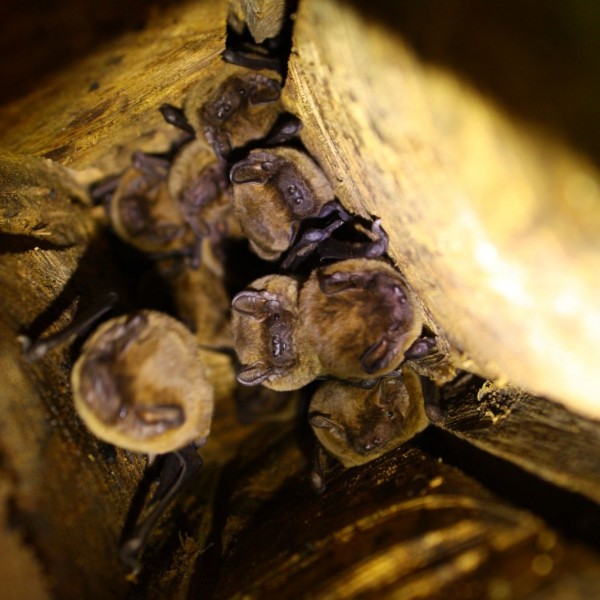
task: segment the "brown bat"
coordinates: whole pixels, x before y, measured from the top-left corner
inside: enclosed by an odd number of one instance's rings
[[[170,194],[167,182],[169,163],[166,159],[149,156],[137,151],[133,156],[132,164],[122,175],[107,207],[112,228],[121,239],[138,250],[150,254],[176,252],[193,245],[193,236],[183,217],[181,210]]]
[[[108,211],[113,230],[124,241],[142,252],[158,257],[183,255],[192,257],[192,266],[197,267],[200,262],[200,247],[203,239],[209,239],[215,249],[225,237],[241,237],[239,225],[234,215],[229,194],[229,185],[223,165],[216,160],[211,149],[205,142],[194,140],[180,147],[173,161],[137,152],[133,155],[132,164],[121,176],[108,203]]]
[[[318,354],[321,367],[321,373],[343,379],[366,378],[384,374],[394,369],[407,357],[415,358],[415,343],[420,344],[423,325],[423,317],[420,306],[398,271],[384,261],[361,258],[342,261],[314,270],[302,288],[300,295],[300,320],[307,342]],[[430,349],[424,348],[425,354]]]
[[[164,454],[159,483],[141,520],[138,513],[135,526],[123,539],[120,550],[120,557],[136,572],[141,568],[138,558],[154,526],[166,508],[185,485],[195,477],[203,463],[196,450],[205,443],[210,431],[214,401],[213,385],[204,366],[195,337],[182,323],[163,313],[143,310],[108,320],[97,328],[87,340],[72,370],[71,381],[76,410],[89,429],[100,439],[128,450],[151,455]],[[115,304],[116,296],[111,292],[98,305],[60,332],[34,342],[23,336],[24,356],[29,361],[39,360],[49,351],[82,332]]]
[[[88,428],[100,439],[128,450],[152,454],[160,454],[175,451],[194,442],[203,443],[209,435],[213,409],[213,388],[200,361],[195,337],[182,323],[163,313],[145,310],[109,320],[98,327],[85,343],[81,353],[72,370],[72,385],[75,407]]]
[[[334,201],[334,192],[327,178],[320,168],[308,155],[293,148],[277,147],[277,148],[252,150],[247,157],[233,165],[229,174],[232,184],[234,209],[245,235],[249,238],[251,249],[264,260],[277,260],[295,241],[301,222],[306,219],[319,217],[325,206]]]
[[[219,254],[223,239],[241,238],[242,234],[238,220],[234,213],[231,198],[230,188],[224,164],[215,159],[213,151],[204,140],[195,139],[182,146],[177,153],[169,170],[168,181],[168,189],[171,197],[178,207],[184,221],[192,233],[195,242],[192,253],[192,267],[200,265],[202,240],[209,240],[213,254]]]
[[[233,149],[239,148],[252,141],[264,138],[276,122],[281,112],[281,77],[277,72],[267,69],[257,71],[238,65],[224,62],[212,78],[198,83],[190,88],[184,101],[183,111],[169,104],[163,104],[160,109],[166,121],[191,134],[201,132],[212,147],[218,159],[225,162]]]
[[[426,427],[429,423],[425,411],[425,403],[420,378],[414,371],[406,367],[400,371],[377,379],[368,387],[359,386],[346,382],[332,380],[322,383],[311,399],[309,410],[309,422],[320,444],[346,467],[357,466],[371,461],[403,444]]]
[[[297,278],[278,275],[269,275],[254,282],[250,288],[236,295],[232,302],[232,328],[235,349],[241,364],[237,379],[244,385],[257,385],[262,383],[268,388],[280,391],[298,389],[311,381],[319,370],[318,360],[310,347],[304,343],[302,329],[298,320],[299,310],[298,304],[300,283]]]
[[[100,439],[128,450],[146,453],[150,456],[165,454],[160,473],[160,481],[144,515],[125,536],[120,547],[120,558],[136,572],[141,569],[139,557],[153,528],[167,507],[188,482],[195,478],[203,463],[196,449],[204,445],[210,432],[214,403],[213,385],[203,364],[194,335],[179,321],[163,313],[143,310],[109,320],[96,329],[84,345],[80,356],[73,367],[71,378],[75,407],[87,427]]]
[[[368,379],[390,372],[406,359],[427,355],[435,344],[434,339],[423,335],[423,319],[420,306],[398,272],[382,260],[364,259],[351,259],[316,269],[303,284],[297,277],[274,275],[256,280],[249,289],[235,296],[232,303],[232,326],[235,348],[241,364],[237,379],[244,385],[262,384],[274,390],[298,389],[318,377],[331,376],[348,380]]]

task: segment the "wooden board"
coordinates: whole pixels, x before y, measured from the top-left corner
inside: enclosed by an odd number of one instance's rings
[[[600,475],[598,471],[600,451],[600,424],[567,411],[564,407],[510,386],[498,388],[490,382],[483,383],[467,376],[444,389],[438,412],[433,418],[434,424],[502,459],[509,461],[568,490],[582,494],[600,504]]]
[[[156,108],[165,101],[180,105],[186,88],[219,68],[225,41],[226,2],[187,2],[155,10],[142,29],[122,34],[0,109],[0,148],[0,186],[0,369],[4,375],[0,427],[0,547],[15,560],[0,575],[20,597],[170,597],[233,597],[243,589],[250,595],[348,597],[375,592],[382,598],[403,589],[407,596],[505,597],[510,596],[589,598],[599,594],[598,550],[583,548],[542,523],[543,510],[522,511],[461,472],[441,463],[416,443],[359,470],[330,472],[329,491],[317,499],[308,487],[306,462],[295,434],[283,425],[260,428],[234,463],[235,446],[251,431],[237,425],[232,405],[220,404],[214,434],[204,452],[208,468],[155,537],[137,586],[128,582],[114,550],[144,462],[123,452],[113,453],[89,435],[72,410],[68,378],[74,354],[64,348],[34,367],[23,363],[16,340],[18,332],[48,333],[66,325],[78,305],[91,301],[101,285],[112,284],[126,295],[134,293],[83,190],[78,184],[123,167],[133,149],[164,150],[177,132],[164,124]],[[358,213],[380,215],[391,238],[391,254],[451,340],[462,366],[555,398],[570,409],[598,416],[599,250],[598,136],[594,133],[599,95],[588,56],[597,21],[576,2],[567,10],[511,2],[497,13],[462,2],[405,3],[388,11],[379,3],[301,0],[297,15],[284,102],[304,121],[303,141],[329,174],[342,201]],[[465,440],[461,471],[484,459],[477,478],[489,483],[510,461],[553,482],[547,490],[571,489],[597,502],[597,425],[537,396],[456,395],[446,397],[437,425]],[[515,13],[539,17],[565,79],[552,77],[545,45],[513,18]],[[559,523],[570,521],[577,504],[559,506]],[[451,451],[440,437],[437,455],[450,459]],[[590,528],[597,527],[597,507],[591,504]],[[471,443],[500,458],[501,466]]]
[[[448,2],[413,3],[386,9],[383,3],[362,4],[332,0],[301,1],[294,27],[294,44],[285,91],[288,108],[304,121],[302,139],[333,181],[340,199],[357,212],[379,215],[390,237],[391,255],[462,356],[465,367],[559,401],[574,410],[599,417],[600,357],[596,344],[600,336],[600,180],[597,147],[580,116],[588,115],[589,128],[597,132],[598,85],[592,67],[600,21],[578,4],[570,15],[511,2],[504,11],[487,4],[476,9],[462,1],[452,10]],[[546,19],[550,24],[543,39],[552,47],[562,47],[566,35],[560,19],[572,17],[571,28],[582,28],[570,63],[555,75],[570,77],[568,100],[551,106],[547,95],[557,84],[547,73],[548,58],[537,38],[528,38],[526,26],[515,29],[511,9],[528,19]],[[515,79],[525,87],[524,71],[538,84],[519,96],[521,111],[514,108]],[[581,113],[575,111],[572,102],[581,102]],[[512,74],[515,64],[523,70]]]
[[[308,464],[298,448],[298,436],[280,428],[261,432],[244,446],[237,462],[230,468],[221,504],[225,513],[222,529],[218,529],[213,542],[221,549],[222,565],[214,598],[388,598],[521,598],[538,591],[541,597],[564,597],[583,598],[600,592],[600,569],[594,554],[560,536],[531,514],[507,504],[458,471],[410,445],[397,450],[365,466],[347,470],[336,468],[328,474],[328,488],[322,496],[315,495],[308,483]],[[201,562],[198,577],[212,582],[209,560]]]
[[[138,147],[140,139],[156,128],[166,128],[157,107],[166,102],[181,104],[185,90],[208,70],[218,67],[225,42],[227,3],[223,0],[215,2],[189,2],[155,11],[142,30],[123,35],[57,75],[26,97],[0,108],[0,138],[2,147],[15,153],[45,156],[69,166],[80,168],[92,166],[106,153],[135,140]]]

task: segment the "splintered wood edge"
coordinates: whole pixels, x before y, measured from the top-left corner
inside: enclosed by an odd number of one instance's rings
[[[346,2],[303,0],[296,16],[293,48],[284,95],[285,106],[303,120],[302,140],[332,180],[342,201],[357,213],[379,215],[390,238],[390,253],[456,349],[464,353],[463,367],[500,381],[510,381],[534,393],[550,397],[587,416],[600,417],[598,341],[600,337],[600,252],[597,233],[600,228],[600,176],[594,165],[555,140],[514,119],[456,75],[423,63],[398,33],[363,18]]]
[[[466,376],[443,389],[443,397],[432,418],[435,425],[446,430],[493,455],[518,465],[536,476],[541,477],[561,487],[586,496],[595,502],[600,504],[600,482],[597,477],[598,465],[597,453],[600,446],[600,427],[587,419],[543,398],[537,397],[510,386],[499,388],[488,382],[482,383]]]
[[[252,36],[257,43],[263,43],[266,39],[275,37],[281,32],[286,10],[286,0],[230,0],[229,24],[239,33],[241,34],[246,24]]]

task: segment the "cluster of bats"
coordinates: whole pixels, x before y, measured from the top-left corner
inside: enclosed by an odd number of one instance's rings
[[[358,218],[340,204],[324,172],[305,150],[298,137],[301,123],[281,107],[281,75],[273,70],[226,62],[217,75],[190,88],[182,108],[166,105],[159,107],[166,121],[182,130],[181,138],[168,155],[133,154],[130,166],[109,184],[95,186],[91,195],[105,204],[113,232],[139,252],[181,266],[169,279],[178,317],[152,310],[140,310],[104,321],[88,337],[72,370],[72,390],[76,409],[91,431],[102,440],[134,452],[170,455],[172,471],[156,490],[155,508],[124,542],[122,556],[133,565],[157,517],[181,486],[196,474],[201,462],[197,452],[209,436],[214,404],[214,374],[204,364],[203,351],[236,353],[238,381],[245,386],[260,386],[276,392],[296,390],[316,381],[307,416],[316,438],[317,449],[311,480],[317,492],[325,488],[323,468],[328,453],[348,467],[366,463],[399,446],[427,426],[425,391],[432,364],[447,358],[420,303],[387,255],[387,237],[379,219]],[[256,279],[230,299],[224,281],[226,240],[246,239],[250,250],[276,272]],[[55,344],[48,338],[25,344],[28,357],[39,358]],[[107,312],[106,304],[91,319]]]

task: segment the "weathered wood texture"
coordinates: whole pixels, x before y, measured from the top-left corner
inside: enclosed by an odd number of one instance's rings
[[[13,99],[21,97],[44,84],[63,68],[128,32],[139,30],[144,26],[156,5],[152,0],[131,0],[125,3],[120,0],[106,0],[101,3],[90,0],[66,0],[51,6],[44,0],[31,0],[25,3],[18,0],[4,0],[0,6],[0,79],[6,83],[0,90],[0,103],[4,104]],[[174,0],[164,0],[160,5],[164,8],[174,4]]]
[[[224,557],[214,598],[468,598],[523,598],[536,591],[544,598],[582,598],[600,592],[600,569],[593,553],[562,538],[533,515],[508,505],[459,472],[412,446],[403,447],[363,467],[347,470],[336,469],[328,476],[328,488],[322,496],[315,496],[308,486],[307,463],[290,431],[280,426],[262,431],[248,441],[228,474],[229,495],[220,501],[227,516],[215,537]],[[208,559],[205,565],[201,562],[198,576],[207,582],[214,578]]]
[[[561,9],[533,2],[484,3],[475,8],[470,2],[356,3],[333,0],[305,0],[299,4],[286,89],[287,107],[305,123],[301,138],[331,178],[342,201],[358,212],[380,215],[389,234],[391,254],[457,349],[464,351],[464,365],[493,378],[510,381],[534,393],[543,394],[590,415],[600,416],[600,354],[596,348],[600,337],[600,189],[597,109],[600,91],[594,71],[600,16],[582,1]]]
[[[214,68],[221,62],[219,55],[224,50],[227,7],[225,0],[213,2],[189,2],[152,13],[142,30],[127,33],[62,71],[26,96],[0,109],[0,141],[3,148],[16,153],[42,155],[70,166],[81,168],[92,166],[105,154],[134,141],[138,148],[140,139],[157,127],[164,128],[164,122],[157,109],[164,101],[180,105],[185,89],[202,77],[203,70]]]
[[[97,229],[89,207],[82,201],[86,194],[71,180],[66,170],[41,159],[4,155],[0,156],[0,204],[5,222],[24,225],[21,234],[3,232],[0,249],[0,370],[2,377],[0,424],[3,439],[0,444],[3,518],[0,539],[4,548],[13,546],[13,567],[2,579],[2,597],[44,597],[39,590],[44,589],[54,597],[103,597],[104,593],[124,598],[130,586],[114,552],[133,491],[142,471],[142,460],[111,451],[92,437],[76,416],[71,402],[69,379],[71,356],[68,348],[58,349],[38,364],[27,364],[20,355],[17,335],[25,330],[37,336],[61,329],[70,319],[77,305],[89,301],[106,280],[116,281],[105,244],[94,255],[94,278],[86,263]]]
[[[600,504],[600,423],[583,418],[546,399],[534,396],[511,386],[498,388],[489,382],[474,381],[472,377],[465,376],[452,385],[444,387],[438,414],[432,419],[436,425],[500,458],[507,460],[566,489],[583,494]]]
[[[270,38],[276,37],[280,32],[282,28],[286,11],[286,0],[231,0],[230,4],[229,23],[238,33],[242,33],[246,25],[252,36],[257,43],[261,43]]]

